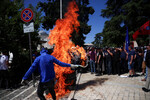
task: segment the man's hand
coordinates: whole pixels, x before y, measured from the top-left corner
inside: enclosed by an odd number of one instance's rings
[[[133,62],[130,62],[130,66],[132,63]]]
[[[110,52],[109,48],[108,50],[107,48],[107,52]]]
[[[80,66],[78,65],[71,64],[71,68],[76,68]]]
[[[75,68],[79,67],[86,68],[86,66],[78,65],[71,64],[71,68]]]
[[[85,66],[79,65],[79,67],[85,68]]]
[[[22,78],[21,85],[28,85],[28,81],[27,80],[23,80]]]

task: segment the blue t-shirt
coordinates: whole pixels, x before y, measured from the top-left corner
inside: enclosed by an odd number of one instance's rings
[[[54,67],[53,63],[55,63],[61,66],[65,67],[69,67],[72,65],[65,63],[64,63],[58,60],[54,57],[53,56],[48,54],[45,52],[46,53],[42,53],[39,57],[36,58],[31,66],[24,76],[23,78],[24,80],[28,79],[28,78],[34,71],[34,70],[38,67],[40,75],[40,82],[47,82],[55,78],[55,74]]]
[[[129,51],[128,56],[128,62],[132,61],[131,60],[131,57],[132,55],[134,60],[135,51],[134,50],[130,50],[132,51]]]

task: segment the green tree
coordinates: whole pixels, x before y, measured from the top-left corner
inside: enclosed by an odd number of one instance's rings
[[[24,8],[23,0],[1,0],[0,3],[0,51],[5,51],[3,50],[11,51],[13,54],[13,60],[12,67],[10,71],[11,75],[16,77],[18,78],[17,81],[15,79],[15,82],[18,82],[20,82],[19,81],[25,72],[27,68],[28,69],[30,65],[29,52],[29,45],[28,34],[23,33],[23,26],[24,22],[21,19],[21,12]],[[32,49],[36,49],[39,39],[37,36],[38,36],[38,29],[40,24],[41,16],[40,12],[39,12],[35,10],[34,11],[35,15],[36,13],[36,19],[34,19],[35,31],[36,32],[31,33],[32,47]],[[31,4],[30,6],[32,7]]]
[[[94,38],[96,39],[91,43],[95,45],[94,46],[98,47],[102,47],[102,40],[103,36],[102,33],[97,33]]]
[[[100,15],[109,19],[109,20],[105,22],[104,28],[102,34],[103,32],[104,39],[103,41],[104,45],[111,46],[119,46],[123,45],[123,44],[125,40],[126,30],[126,25],[128,28],[130,37],[130,41],[133,41],[132,36],[135,31],[147,21],[150,19],[150,12],[148,12],[148,9],[150,9],[150,1],[146,0],[108,0],[106,3],[107,6],[106,9],[102,9],[101,12],[102,14]],[[144,36],[138,36],[141,37],[137,39],[138,44],[140,44],[144,43],[143,40],[148,40],[147,36],[146,35]],[[146,41],[145,43],[147,43]]]
[[[77,45],[83,46],[85,38],[84,34],[85,35],[86,35],[90,32],[91,28],[91,26],[87,25],[87,23],[89,20],[89,14],[93,14],[94,13],[94,9],[92,7],[88,7],[89,3],[89,0],[76,0],[77,4],[79,8],[79,15],[78,19],[80,23],[79,32],[80,33],[73,32],[72,35],[72,41]],[[43,10],[45,14],[44,19],[42,24],[44,29],[48,29],[46,30],[52,29],[55,24],[56,20],[60,18],[60,0],[48,0],[47,4],[45,1],[44,3],[40,2],[39,1],[38,5],[42,12]],[[73,0],[63,0],[63,6],[62,4],[63,10],[63,16],[67,10],[66,10],[68,3],[69,2]]]

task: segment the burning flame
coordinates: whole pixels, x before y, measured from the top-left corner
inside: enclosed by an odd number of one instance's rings
[[[82,61],[86,59],[86,54],[85,50],[81,47],[77,46],[76,48],[75,45],[71,40],[71,35],[73,32],[74,31],[78,32],[78,28],[80,25],[79,20],[78,22],[77,18],[79,15],[79,14],[75,13],[79,10],[77,5],[75,1],[71,1],[73,2],[70,2],[67,10],[69,10],[65,14],[63,19],[59,19],[56,21],[56,25],[53,30],[50,31],[49,39],[50,38],[49,44],[51,45],[55,44],[54,52],[51,54],[59,60],[66,63],[71,63],[71,55],[69,54],[69,50],[74,51],[75,50],[70,48],[75,48],[76,50],[76,52],[80,53]],[[67,93],[69,93],[69,91],[66,87],[68,86],[66,85],[70,85],[74,82],[69,83],[71,84],[66,84],[65,82],[66,76],[65,78],[64,74],[70,74],[74,72],[74,71],[67,67],[61,67],[57,65],[55,65],[55,69],[57,82],[55,86],[55,90],[56,94],[57,97],[65,95]],[[50,94],[46,96],[48,97],[48,98],[52,96]],[[84,62],[81,63],[84,65]]]

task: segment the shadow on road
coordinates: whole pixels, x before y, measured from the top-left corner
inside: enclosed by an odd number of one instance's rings
[[[94,86],[100,85],[109,79],[107,78],[96,78],[95,80],[91,80],[86,82],[87,83],[78,84],[77,92],[79,90],[83,90],[87,87],[92,86]]]

